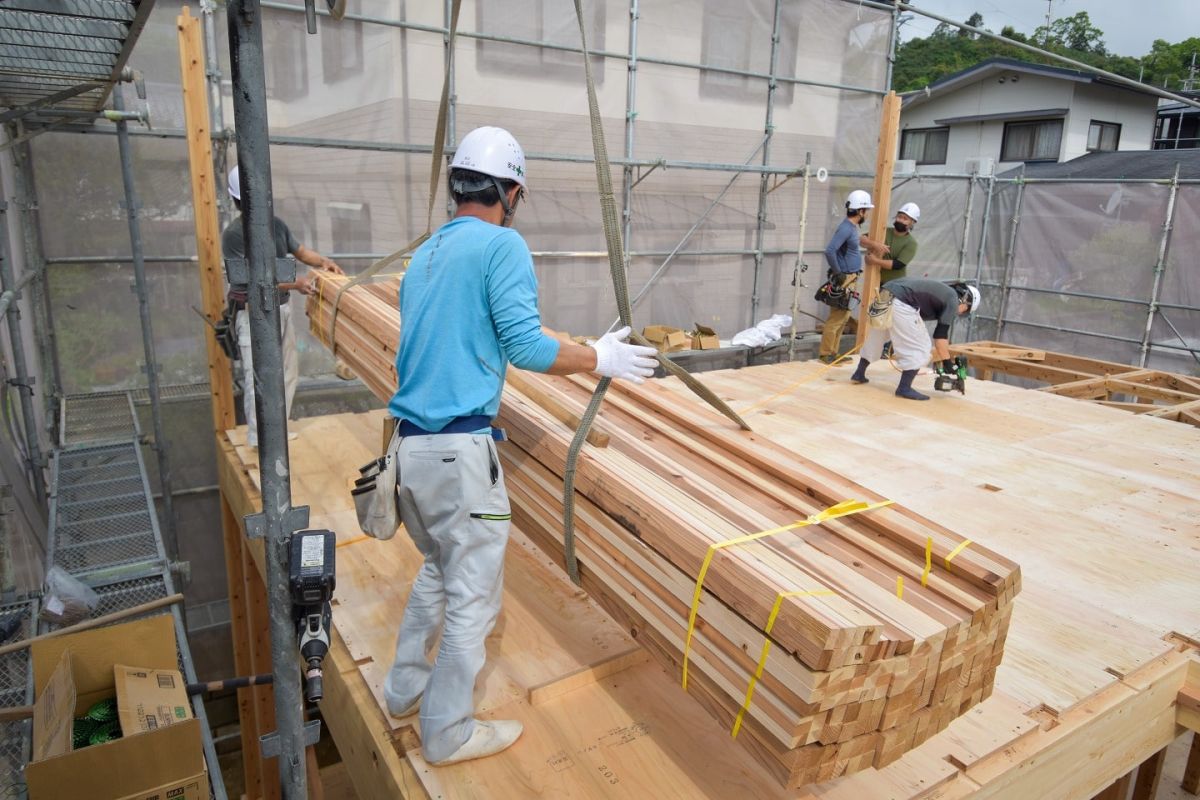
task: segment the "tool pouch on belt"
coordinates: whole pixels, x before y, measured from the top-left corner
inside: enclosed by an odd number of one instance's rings
[[[398,451],[401,439],[397,426],[383,456],[373,460],[360,468],[360,476],[351,492],[360,528],[365,534],[381,540],[392,539],[400,525],[400,518],[397,489],[398,479]]]
[[[880,289],[868,309],[868,323],[871,328],[880,329],[887,329],[891,327],[893,319],[893,305],[894,295],[888,289]]]
[[[814,296],[815,299],[835,309],[848,309],[851,304],[852,292],[855,276],[838,274],[830,270],[825,283],[820,286]]]

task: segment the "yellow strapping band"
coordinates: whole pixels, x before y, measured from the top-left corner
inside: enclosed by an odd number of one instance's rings
[[[924,570],[921,576],[921,586],[926,588],[928,577],[931,571],[932,537],[927,537],[927,540],[925,552],[925,565]]]
[[[871,504],[861,501],[847,500],[841,502],[807,518],[787,525],[738,537],[710,545],[703,561],[697,578],[689,616],[688,625],[682,660],[682,675],[681,682],[683,689],[687,689],[688,670],[690,646],[693,637],[704,580],[716,552],[727,547],[742,544],[810,525],[819,524],[827,520],[871,510],[893,504],[891,500]]]
[[[760,656],[755,670],[749,682],[745,698],[736,718],[731,731],[731,737],[736,738],[740,730],[745,713],[749,710],[756,684],[761,678],[772,643],[769,635],[782,606],[783,600],[788,597],[819,596],[836,595],[834,591],[826,589],[816,590],[781,592],[776,599],[764,630],[765,636]]]
[[[790,393],[801,386],[816,379],[832,368],[839,365],[843,360],[857,352],[863,345],[856,346],[838,356],[831,362],[823,366],[810,375],[786,387],[781,391],[747,407],[739,411],[739,415],[746,415],[770,403],[778,398]]]
[[[902,599],[903,595],[903,577],[898,575],[896,585],[896,594],[898,599]]]
[[[951,564],[951,560],[969,545],[973,542],[969,539],[966,539],[948,553],[944,560],[946,568],[950,570]]]

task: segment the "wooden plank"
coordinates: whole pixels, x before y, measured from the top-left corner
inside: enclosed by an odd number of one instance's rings
[[[216,195],[217,180],[214,171],[203,47],[199,19],[191,16],[189,8],[184,6],[177,20],[186,134],[191,180],[191,189],[202,301],[200,310],[211,323],[218,322],[224,310],[224,285]],[[217,433],[234,427],[236,415],[230,363],[206,325],[204,337],[208,363],[208,374],[212,400],[213,430]]]
[[[901,99],[894,91],[889,91],[882,102],[874,184],[872,196],[875,207],[869,212],[869,237],[881,244],[884,240],[884,231],[891,225],[890,204],[895,160],[897,156],[897,143],[900,117]],[[867,262],[864,267],[859,314],[857,320],[856,344],[861,347],[864,342],[868,328],[868,310],[879,288],[880,268]]]
[[[528,692],[529,705],[536,706],[560,697],[583,686],[590,685],[625,669],[645,663],[649,658],[648,654],[642,647],[616,654],[593,665],[585,666],[574,672],[557,678],[553,680],[530,688]]]

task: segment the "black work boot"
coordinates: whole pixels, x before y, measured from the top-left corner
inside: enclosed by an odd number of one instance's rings
[[[861,384],[869,383],[869,379],[865,376],[865,371],[870,363],[867,359],[860,357],[858,364],[855,371],[852,375],[850,379],[852,383]]]
[[[895,394],[906,399],[919,400],[926,400],[930,399],[928,396],[917,391],[912,388],[912,383],[919,371],[915,369],[903,371]]]

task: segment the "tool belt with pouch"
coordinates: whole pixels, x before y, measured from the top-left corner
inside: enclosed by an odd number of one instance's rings
[[[888,329],[892,326],[893,316],[893,307],[894,295],[890,290],[880,289],[868,309],[868,323],[871,328],[878,329]]]
[[[854,296],[853,287],[857,279],[857,273],[843,274],[830,270],[825,283],[820,286],[814,296],[815,299],[835,309],[849,309]]]
[[[372,460],[359,469],[360,475],[351,491],[360,528],[365,534],[381,540],[392,539],[400,525],[400,516],[397,490],[398,478],[398,451],[401,439],[399,428],[397,424],[385,453],[379,458]]]

